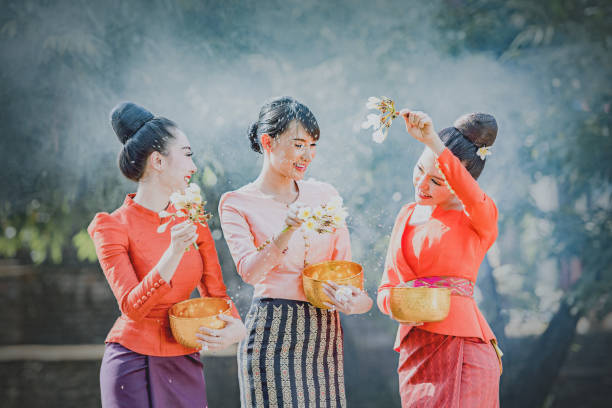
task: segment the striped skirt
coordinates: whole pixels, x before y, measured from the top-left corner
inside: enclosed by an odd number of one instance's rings
[[[314,307],[307,302],[283,299],[260,298],[254,299],[246,319],[247,336],[238,346],[238,370],[242,407],[321,407],[340,408],[346,406],[343,369],[343,335],[338,312],[332,312]]]

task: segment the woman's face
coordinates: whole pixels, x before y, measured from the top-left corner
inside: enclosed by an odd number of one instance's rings
[[[164,156],[166,160],[166,165],[160,175],[160,183],[167,187],[169,191],[182,191],[187,187],[190,179],[197,169],[192,159],[193,155],[189,141],[184,133],[176,128],[172,128],[171,132],[175,138],[169,138],[166,147],[168,154]]]
[[[295,120],[291,122],[286,130],[271,141],[269,158],[271,167],[283,176],[296,180],[303,179],[305,172],[316,154],[316,140],[313,139],[299,122]]]
[[[444,177],[440,170],[435,165],[435,154],[429,148],[425,148],[413,170],[413,184],[415,188],[415,200],[417,204],[422,205],[435,206],[448,204],[454,197],[445,183]]]

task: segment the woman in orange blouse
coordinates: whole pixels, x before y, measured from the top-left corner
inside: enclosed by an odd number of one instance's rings
[[[377,300],[378,306],[383,313],[391,315],[389,303],[389,289],[398,286],[450,287],[452,295],[449,315],[443,321],[418,325],[401,323],[394,348],[400,352],[398,369],[402,407],[499,407],[498,391],[501,361],[494,335],[473,299],[473,290],[479,267],[486,253],[497,237],[497,209],[493,201],[481,190],[476,181],[483,168],[488,150],[496,138],[497,124],[492,115],[477,113],[462,116],[450,127],[442,130],[439,135],[435,132],[431,119],[424,113],[405,110],[400,113],[405,118],[408,133],[426,146],[414,169],[415,202],[404,206],[397,217],[389,245],[384,272]]]
[[[158,213],[168,207],[170,193],[185,189],[196,168],[191,158],[192,154],[188,139],[170,120],[152,115],[149,111],[132,103],[122,103],[114,109],[111,116],[112,125],[123,146],[119,156],[119,166],[124,176],[138,183],[137,194],[128,194],[122,206],[110,214],[98,212],[88,229],[95,245],[99,261],[118,303],[121,314],[108,335],[100,373],[102,407],[207,407],[206,393],[202,367],[197,350],[184,347],[175,341],[169,327],[168,309],[177,302],[188,299],[197,286],[201,296],[221,297],[228,299],[213,239],[207,226],[175,221],[170,225],[170,233],[157,233],[160,222]],[[233,317],[221,316],[228,324],[221,331],[201,328],[200,341],[203,347],[212,350],[221,349],[239,341],[247,333],[233,304]],[[187,250],[193,243],[197,243],[198,250]]]

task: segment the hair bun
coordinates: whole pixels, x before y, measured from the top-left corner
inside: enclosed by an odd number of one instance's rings
[[[478,147],[487,146],[491,146],[495,141],[498,129],[497,123],[493,115],[477,112],[463,115],[456,120],[453,125],[458,130],[468,139]]]
[[[154,118],[154,116],[151,112],[144,108],[131,102],[124,102],[117,105],[111,112],[111,124],[117,136],[123,145],[124,144],[150,120]]]
[[[251,145],[251,149],[258,153],[262,153],[258,138],[258,122],[254,122],[249,128],[248,133],[248,137],[250,141]]]

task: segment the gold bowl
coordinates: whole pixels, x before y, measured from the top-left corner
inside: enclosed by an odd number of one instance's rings
[[[395,287],[390,289],[390,307],[393,319],[401,323],[412,323],[435,322],[443,320],[449,315],[451,290],[447,288],[411,287]]]
[[[361,265],[350,261],[341,261],[327,261],[315,264],[309,265],[303,270],[302,275],[303,284],[305,295],[309,303],[316,307],[323,309],[329,309],[323,304],[330,301],[323,291],[322,286],[324,282],[329,280],[341,285],[351,285],[363,290],[363,269]]]
[[[169,308],[169,317],[171,330],[178,343],[190,348],[200,348],[201,346],[197,341],[196,335],[199,331],[199,328],[204,326],[213,329],[222,329],[227,323],[216,316],[222,314],[231,315],[231,306],[228,300],[222,298],[206,297],[183,300]]]

